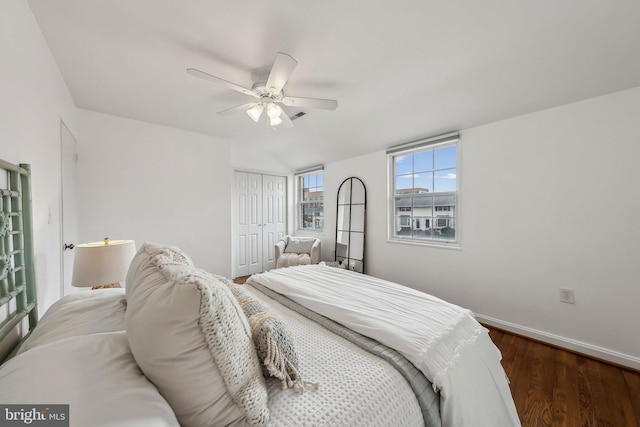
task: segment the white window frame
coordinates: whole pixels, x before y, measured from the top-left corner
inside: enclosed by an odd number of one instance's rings
[[[460,193],[461,171],[461,146],[459,132],[448,134],[391,147],[387,151],[387,173],[388,177],[387,194],[387,242],[457,249],[461,249],[461,230],[460,223],[461,201]],[[437,238],[417,238],[410,236],[396,236],[395,229],[397,220],[395,210],[395,157],[444,147],[456,145],[456,188],[455,192],[430,193],[434,195],[455,195],[455,206],[453,214],[453,219],[455,226],[455,237],[451,241]],[[438,222],[434,205],[433,216],[433,221],[428,221],[433,229]]]
[[[325,186],[324,181],[324,173],[323,166],[316,166],[318,167],[311,168],[301,171],[295,172],[296,212],[296,230],[302,232],[323,232],[324,226],[324,190]],[[302,182],[305,177],[320,174],[323,176],[323,194],[322,198],[306,201],[303,200],[303,186]],[[313,227],[303,227],[303,211],[302,209],[303,205],[309,203],[307,204],[318,203],[322,205],[322,227],[316,227],[314,222]]]

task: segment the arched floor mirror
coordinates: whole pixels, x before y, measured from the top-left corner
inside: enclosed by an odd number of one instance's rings
[[[361,273],[365,273],[365,236],[366,214],[366,189],[363,181],[356,177],[351,177],[344,180],[339,188],[337,198],[336,238],[335,261],[339,262],[341,267]]]

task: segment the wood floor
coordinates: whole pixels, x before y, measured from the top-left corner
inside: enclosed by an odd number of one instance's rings
[[[556,427],[640,427],[640,373],[610,365],[581,355],[537,342],[501,330],[489,328],[491,338],[503,354],[503,366],[511,382],[510,387],[523,427],[551,426]]]
[[[503,355],[502,364],[509,378],[512,395],[523,427],[640,427],[640,373],[618,367],[584,356],[535,341],[498,329],[488,327],[492,339]],[[233,280],[237,283],[244,283],[248,276]]]

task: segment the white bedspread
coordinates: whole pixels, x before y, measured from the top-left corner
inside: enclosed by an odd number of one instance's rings
[[[267,380],[270,418],[268,427],[295,427],[302,426],[325,427],[389,427],[393,426],[412,427],[424,427],[421,411],[413,392],[403,376],[386,361],[368,352],[263,294],[248,285],[245,290],[269,306],[273,312],[285,321],[291,333],[299,359],[299,370],[304,380],[318,383],[317,390],[310,387],[301,395],[290,389],[282,389],[279,379],[271,378]]]
[[[444,427],[503,427],[520,425],[504,371],[500,363],[500,353],[488,336],[487,332],[474,318],[470,311],[416,290],[383,280],[345,270],[319,265],[278,269],[252,276],[248,283],[256,282],[286,296],[304,306],[399,351],[430,379],[441,395],[441,414]]]

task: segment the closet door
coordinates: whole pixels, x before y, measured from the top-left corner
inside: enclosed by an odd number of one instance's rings
[[[236,186],[236,235],[234,275],[239,276],[247,275],[262,271],[262,176],[258,174],[236,172],[235,176]]]
[[[232,272],[234,277],[239,277],[261,272],[275,267],[275,243],[286,233],[286,177],[256,174],[245,172],[235,172],[235,186],[234,205],[232,209],[232,216],[234,220],[234,239],[232,260],[233,264]]]
[[[284,236],[286,228],[285,214],[286,192],[286,177],[263,175],[263,219],[262,223],[263,229],[263,270],[269,270],[275,268],[275,243]]]
[[[248,254],[249,274],[258,273],[263,271],[262,266],[262,241],[263,237],[262,230],[262,176],[258,174],[252,174],[248,173],[248,211],[249,215],[248,222],[249,241],[248,248]]]

